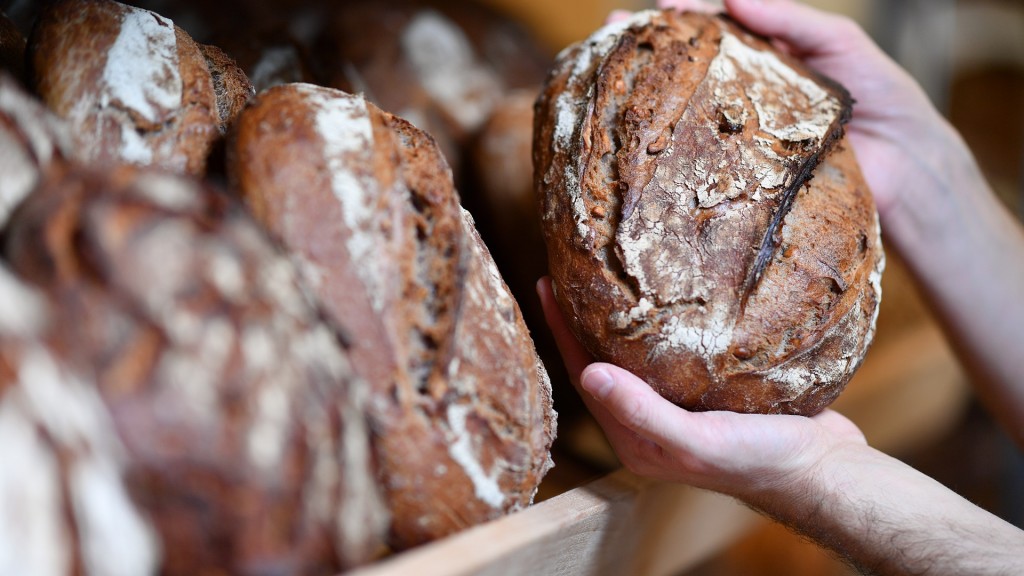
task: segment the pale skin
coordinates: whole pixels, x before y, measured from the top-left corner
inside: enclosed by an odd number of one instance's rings
[[[639,475],[697,486],[734,496],[840,554],[867,574],[985,575],[1018,574],[1024,564],[1024,532],[970,503],[931,478],[869,446],[860,430],[845,417],[829,409],[814,417],[750,415],[727,412],[691,413],[664,400],[640,379],[615,365],[593,362],[568,329],[554,301],[549,278],[537,285],[547,319],[575,385],[625,466]],[[1024,231],[993,195],[962,139],[932,106],[918,85],[851,21],[789,0],[726,0],[729,14],[756,32],[777,39],[782,47],[846,86],[857,101],[848,133],[878,207],[885,242],[907,261],[964,364],[971,370],[980,397],[1020,447],[1024,447],[1024,308],[1018,300],[1024,281]],[[693,0],[659,0],[659,7],[708,10],[709,6]]]

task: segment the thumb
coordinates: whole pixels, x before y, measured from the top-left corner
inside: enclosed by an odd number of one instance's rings
[[[645,382],[628,371],[610,364],[596,363],[586,367],[581,376],[581,387],[599,401],[605,410],[621,424],[643,438],[663,446],[679,444],[681,438],[686,438],[685,424],[690,422],[690,414],[664,399]]]
[[[730,15],[749,29],[764,36],[780,39],[799,54],[816,56],[838,53],[846,49],[847,43],[863,33],[855,23],[846,17],[822,11],[799,2],[788,0],[725,0],[726,7]]]

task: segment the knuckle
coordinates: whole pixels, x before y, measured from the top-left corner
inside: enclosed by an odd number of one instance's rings
[[[626,424],[631,428],[643,430],[647,428],[651,418],[650,409],[643,397],[635,393],[628,393],[622,398],[621,407],[621,413]]]

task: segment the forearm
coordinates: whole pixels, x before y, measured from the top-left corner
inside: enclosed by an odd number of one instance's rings
[[[883,236],[908,262],[961,359],[971,372],[981,396],[1019,445],[1024,446],[1024,354],[1020,350],[1021,328],[1024,324],[1024,234],[1020,225],[999,202],[989,188],[968,149],[948,124],[940,121],[932,124],[930,136],[907,153],[917,165],[907,167],[906,173],[914,175],[903,182],[899,195],[883,214]]]
[[[1016,575],[1024,564],[1024,532],[977,507],[916,470],[865,445],[850,444],[830,454],[812,474],[775,492],[761,493],[746,499],[768,514],[844,557],[868,574],[985,575]]]

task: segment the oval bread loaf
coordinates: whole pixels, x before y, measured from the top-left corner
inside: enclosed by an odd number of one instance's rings
[[[861,361],[872,338],[880,297],[880,276],[884,265],[875,206],[842,130],[851,110],[851,98],[840,85],[815,73],[725,18],[700,14],[648,11],[606,28],[563,52],[537,104],[534,150],[535,174],[556,298],[572,330],[592,355],[634,371],[665,397],[689,409],[814,414],[837,396]]]
[[[382,111],[358,96],[306,84],[288,84],[267,89],[242,113],[229,148],[228,172],[233,185],[256,214],[289,247],[326,308],[353,337],[352,361],[357,372],[372,384],[375,450],[392,517],[392,545],[402,549],[431,540],[528,505],[550,464],[549,450],[555,427],[550,385],[517,307],[474,228],[468,213],[461,209],[449,169],[431,138],[405,121]]]
[[[200,46],[168,19],[157,14],[109,0],[61,0],[43,9],[29,39],[32,85],[49,108],[67,121],[82,159],[87,162],[128,163],[158,167],[182,174],[204,175],[211,149],[252,92],[252,86],[234,63],[216,48]]]
[[[48,340],[68,366],[94,379],[126,454],[126,479],[132,498],[154,524],[161,544],[161,574],[330,574],[373,559],[383,548],[387,517],[375,481],[365,413],[366,389],[353,375],[338,336],[301,290],[296,270],[238,203],[190,181],[128,166],[99,172],[73,166],[52,172],[18,208],[8,230],[5,253],[14,270],[49,296],[56,330]]]

